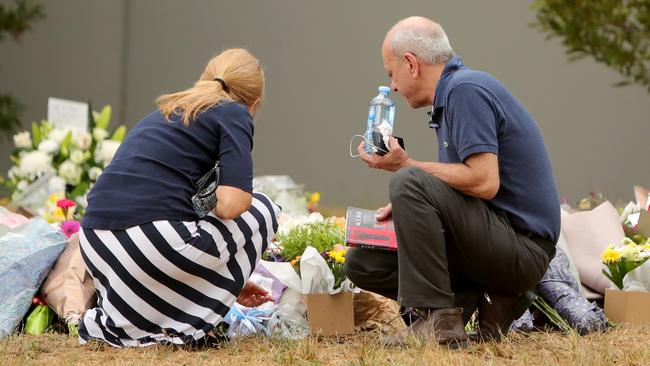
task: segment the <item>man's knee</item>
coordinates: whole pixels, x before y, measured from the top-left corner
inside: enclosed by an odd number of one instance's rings
[[[439,186],[444,189],[448,189],[448,186],[445,182],[438,178],[433,176],[419,168],[415,167],[405,167],[396,171],[391,178],[389,185],[389,193],[390,201],[393,202],[400,199],[405,194],[414,195],[412,194],[428,189],[424,187],[435,187]]]
[[[354,283],[358,286],[360,286],[359,282],[363,282],[364,278],[368,275],[367,270],[364,265],[362,256],[359,250],[355,248],[351,248],[346,251],[344,269],[347,277]]]
[[[377,250],[361,248],[349,248],[346,254],[344,269],[347,277],[356,285],[361,288],[373,288],[376,283],[385,280],[385,277],[389,276],[396,271],[396,268],[388,268],[381,264],[371,260],[370,254],[381,254],[379,253],[372,253]]]

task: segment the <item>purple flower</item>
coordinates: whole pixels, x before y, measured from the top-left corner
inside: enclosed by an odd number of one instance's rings
[[[80,223],[77,221],[65,221],[61,223],[60,227],[61,231],[65,234],[67,238],[70,238],[73,234],[78,232],[80,228]]]

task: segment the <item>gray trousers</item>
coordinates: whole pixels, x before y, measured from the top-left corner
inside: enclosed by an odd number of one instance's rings
[[[345,274],[359,287],[398,300],[402,306],[424,308],[447,308],[457,306],[464,307],[463,317],[466,322],[476,308],[480,296],[486,292],[509,296],[515,296],[535,287],[546,271],[554,250],[554,243],[540,243],[540,239],[521,234],[512,228],[505,213],[493,210],[481,199],[465,195],[451,188],[444,182],[417,168],[403,168],[394,173],[389,188],[398,243],[398,252],[351,247],[346,256]],[[540,245],[545,244],[546,250]]]

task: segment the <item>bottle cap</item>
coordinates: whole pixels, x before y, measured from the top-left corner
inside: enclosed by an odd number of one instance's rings
[[[379,85],[378,90],[381,94],[387,95],[385,96],[389,95],[390,91],[390,87],[384,86],[380,86]]]

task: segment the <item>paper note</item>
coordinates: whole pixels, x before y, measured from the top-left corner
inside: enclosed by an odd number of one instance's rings
[[[62,129],[70,129],[80,131],[87,131],[88,127],[88,112],[89,108],[88,104],[79,102],[55,98],[50,97],[48,100],[48,120],[53,124],[55,128]]]

